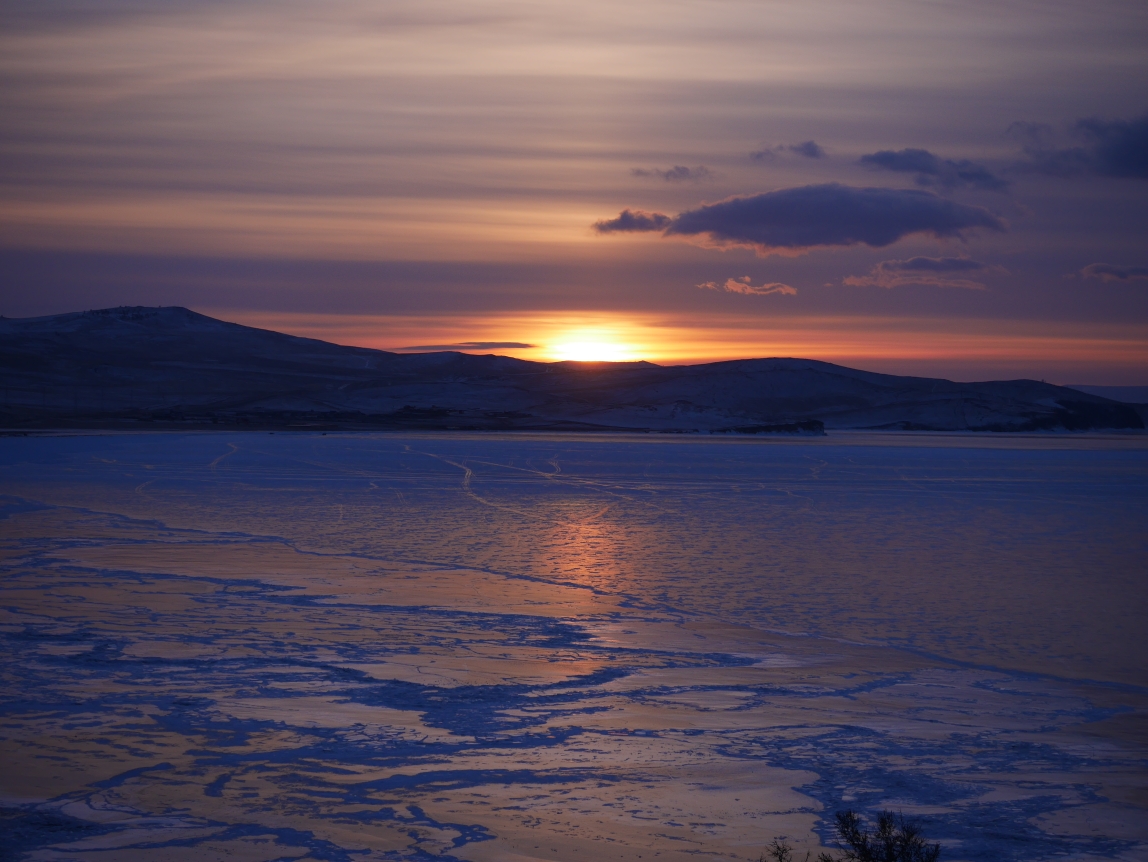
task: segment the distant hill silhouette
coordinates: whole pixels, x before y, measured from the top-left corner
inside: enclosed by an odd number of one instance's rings
[[[1080,391],[1029,380],[970,383],[872,373],[812,360],[772,358],[665,367],[647,363],[540,363],[499,356],[449,352],[406,354],[343,346],[224,322],[181,308],[123,307],[37,318],[0,320],[0,425],[9,428],[82,427],[199,427],[572,430],[753,433],[817,433],[823,428],[989,431],[1143,429],[1144,423],[1136,407]]]

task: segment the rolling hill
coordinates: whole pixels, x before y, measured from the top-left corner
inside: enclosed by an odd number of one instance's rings
[[[1141,408],[1072,389],[1030,380],[971,383],[871,373],[813,360],[784,358],[738,360],[687,366],[660,366],[649,363],[540,363],[499,356],[448,352],[405,354],[338,345],[220,321],[182,308],[123,307],[35,318],[0,320],[0,372],[3,376],[0,424],[9,429],[61,427],[209,427],[550,430],[765,433],[820,433],[821,428],[987,431],[1143,429]]]

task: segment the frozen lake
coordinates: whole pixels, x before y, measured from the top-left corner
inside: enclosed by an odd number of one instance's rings
[[[825,438],[737,439],[666,436],[215,434],[0,438],[0,641],[3,653],[0,790],[7,847],[36,860],[519,860],[755,860],[775,835],[804,850],[832,846],[832,812],[892,808],[919,818],[947,860],[1148,859],[1148,437],[835,434]]]

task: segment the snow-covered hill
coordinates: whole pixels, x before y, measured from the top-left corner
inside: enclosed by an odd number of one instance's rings
[[[1029,380],[968,383],[870,373],[812,360],[773,358],[666,367],[645,363],[538,363],[497,356],[478,356],[452,352],[405,354],[342,346],[215,320],[183,308],[125,307],[37,318],[0,320],[0,372],[4,376],[0,420],[6,427],[137,427],[140,422],[214,426],[436,428],[752,432],[825,428],[889,428],[941,430],[1141,429],[1145,425],[1134,407],[1080,391]]]

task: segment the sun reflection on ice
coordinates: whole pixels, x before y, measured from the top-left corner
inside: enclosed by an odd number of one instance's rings
[[[620,562],[623,556],[620,538],[617,534],[617,525],[609,516],[610,507],[606,506],[577,518],[565,519],[554,522],[543,545],[549,558],[545,561],[555,577],[565,582],[600,589],[616,589],[623,580],[623,571]]]

